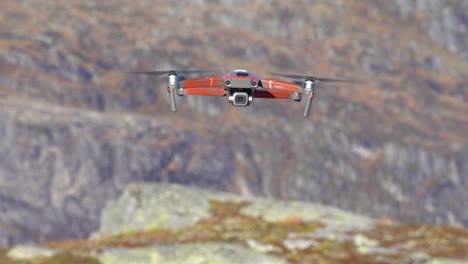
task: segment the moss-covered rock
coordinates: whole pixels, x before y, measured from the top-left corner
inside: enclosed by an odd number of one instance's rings
[[[227,214],[232,209],[240,215],[262,218],[266,221],[290,221],[294,219],[306,222],[322,222],[326,227],[320,230],[324,236],[330,236],[337,233],[352,230],[363,230],[373,228],[372,219],[354,214],[332,207],[309,203],[260,199],[247,199],[228,193],[217,192],[174,184],[162,184],[134,183],[129,186],[118,200],[108,202],[101,216],[101,227],[99,231],[100,235],[120,234],[135,231],[140,231],[158,228],[175,229],[192,226],[202,219],[208,218],[215,214]],[[240,204],[239,208],[229,208],[226,204],[216,207],[216,201],[228,201]]]
[[[268,221],[287,221],[293,219],[301,219],[306,222],[318,221],[325,224],[325,228],[320,230],[326,234],[335,234],[338,232],[342,232],[352,230],[366,230],[373,227],[373,222],[370,218],[344,211],[333,207],[317,204],[293,201],[283,201],[262,199],[258,199],[254,202],[247,206],[242,208],[240,212],[245,215],[256,217],[260,217]]]
[[[246,199],[227,193],[217,192],[173,184],[131,184],[118,200],[109,202],[102,215],[102,227],[95,239],[49,242],[43,247],[52,249],[57,255],[42,257],[33,257],[28,260],[14,260],[7,257],[8,250],[0,250],[0,263],[14,264],[77,263],[150,263],[188,263],[192,264],[215,263],[321,263],[364,264],[386,263],[390,264],[401,263],[430,263],[457,264],[468,263],[468,229],[448,226],[408,225],[393,222],[375,221],[359,215],[322,205],[259,199]]]
[[[158,228],[174,229],[192,226],[200,220],[210,216],[210,200],[225,200],[240,201],[239,197],[228,193],[216,192],[193,187],[193,188],[175,184],[160,184],[134,183],[129,185],[119,199],[108,202],[101,216],[101,223],[99,234],[103,235],[118,234],[134,231],[148,230]]]
[[[103,213],[100,234],[104,236],[94,241],[105,251],[98,257],[105,263],[244,263],[259,262],[268,256],[275,256],[291,263],[420,263],[464,263],[468,257],[464,250],[468,247],[468,231],[461,228],[376,222],[369,218],[332,207],[309,203],[260,199],[247,199],[227,193],[217,192],[173,184],[131,184],[117,201],[109,202]],[[276,263],[276,259],[266,263]]]

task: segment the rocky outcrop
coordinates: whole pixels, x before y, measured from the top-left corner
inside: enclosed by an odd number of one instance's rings
[[[148,185],[144,184],[131,184],[121,196],[118,200],[114,200],[108,201],[101,216],[100,227],[98,234],[103,235],[113,235],[125,233],[159,228],[168,229],[175,229],[189,227],[195,225],[199,220],[210,217],[210,199],[221,200],[231,199],[232,201],[236,201],[236,196],[225,193],[225,194],[213,192],[197,188],[190,189],[185,187],[169,184]]]
[[[212,263],[339,263],[467,263],[468,230],[446,226],[404,225],[389,221],[378,221],[333,207],[310,203],[241,197],[232,194],[175,184],[142,182],[130,184],[118,199],[110,199],[102,212],[99,231],[88,240],[53,241],[40,246],[28,247],[36,251],[55,253],[49,256],[42,255],[37,258],[22,259],[28,264],[38,260],[72,263]],[[21,246],[5,251],[0,249],[0,261],[7,264],[14,263],[12,258]]]
[[[209,191],[198,188],[188,188],[183,185],[134,183],[127,188],[119,199],[108,202],[102,213],[100,230],[93,237],[94,243],[108,243],[114,245],[139,245],[135,249],[118,248],[107,248],[97,257],[104,263],[136,263],[140,262],[151,263],[170,261],[177,263],[204,262],[208,260],[224,263],[305,263],[319,260],[325,263],[375,262],[386,263],[463,263],[468,261],[468,256],[463,249],[468,245],[468,234],[467,229],[429,226],[405,225],[390,222],[384,223],[332,207],[309,203],[252,198],[244,198],[227,193]],[[449,247],[442,246],[449,241]],[[153,246],[152,241],[158,244]]]
[[[138,183],[130,184],[118,200],[108,202],[102,213],[99,230],[94,236],[113,235],[155,229],[179,229],[193,226],[201,220],[212,217],[212,202],[228,202],[233,203],[252,202],[241,207],[238,214],[249,217],[265,219],[265,221],[278,222],[293,218],[306,222],[322,221],[327,222],[327,226],[319,231],[325,236],[334,236],[347,231],[367,230],[373,227],[372,221],[368,218],[343,211],[336,208],[316,204],[258,199],[252,199],[242,198],[229,193],[214,192],[198,188],[188,188],[181,185],[169,184],[147,184]]]
[[[369,218],[330,207],[317,204],[261,199],[247,199],[229,194],[171,184],[131,184],[118,200],[108,202],[102,214],[101,225],[97,238],[120,233],[128,234],[156,230],[183,230],[176,235],[181,239],[196,240],[188,243],[131,249],[108,249],[98,257],[105,263],[126,260],[145,260],[151,263],[170,259],[179,263],[189,263],[195,259],[202,262],[206,259],[215,259],[223,263],[305,263],[309,261],[321,259],[324,263],[346,261],[347,254],[354,252],[354,260],[378,260],[384,263],[397,260],[410,262],[422,260],[431,263],[464,263],[459,257],[468,255],[452,255],[455,259],[440,259],[451,256],[443,254],[434,259],[433,245],[426,248],[419,248],[418,242],[411,244],[409,237],[419,228],[413,226],[407,230],[408,238],[401,238],[396,223],[387,226],[378,224]],[[468,234],[465,230],[459,229],[459,239],[452,240],[451,249],[463,248]],[[209,229],[218,231],[220,237],[207,235],[210,231],[202,227],[205,220],[209,224]],[[212,243],[218,239],[244,244],[245,247],[221,243]],[[256,221],[273,224],[264,233]],[[385,238],[375,234],[388,228],[390,232]],[[261,256],[272,252],[279,259],[270,259]],[[285,229],[280,231],[274,223],[286,225]],[[198,243],[196,239],[212,241],[208,243]],[[431,227],[427,227],[426,235],[431,236]],[[330,248],[324,247],[324,243],[335,244]],[[347,249],[340,250],[340,243],[346,245]],[[317,223],[313,228],[309,223]],[[340,252],[333,252],[332,247]]]

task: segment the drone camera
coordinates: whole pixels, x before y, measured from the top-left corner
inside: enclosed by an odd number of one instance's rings
[[[249,103],[249,95],[246,93],[242,92],[238,92],[233,95],[233,105],[238,106],[247,106]]]

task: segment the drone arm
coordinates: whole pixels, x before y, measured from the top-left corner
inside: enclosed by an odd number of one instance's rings
[[[212,88],[223,86],[225,81],[221,78],[217,76],[209,76],[211,77],[207,77],[188,79],[179,81],[179,87],[182,88],[195,88],[214,87]]]
[[[257,98],[262,98],[281,99],[290,99],[290,92],[286,91],[278,90],[256,90],[254,94],[254,97]]]
[[[270,89],[274,90],[287,91],[287,92],[300,93],[302,92],[302,90],[299,85],[298,85],[294,83],[284,81],[268,78],[264,78],[261,82],[263,88],[266,89],[270,90]]]
[[[182,95],[192,95],[209,96],[213,96],[222,97],[226,95],[226,91],[221,87],[197,87],[195,88],[190,88],[180,89],[182,92],[181,96]]]

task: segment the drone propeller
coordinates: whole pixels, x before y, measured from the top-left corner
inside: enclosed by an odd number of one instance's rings
[[[350,80],[339,79],[325,78],[311,76],[303,75],[289,74],[279,73],[275,73],[271,72],[267,74],[269,74],[283,77],[293,79],[301,79],[317,81],[322,82],[354,82]],[[296,81],[294,82],[299,84],[299,82],[298,81]],[[304,82],[300,82],[301,83],[303,83]]]
[[[307,100],[304,112],[304,117],[309,117],[311,107],[313,99],[315,95],[315,86],[316,82],[335,83],[352,82],[354,81],[341,79],[323,78],[313,76],[301,75],[292,74],[276,73],[269,73],[269,74],[287,78],[293,79],[293,83],[301,86],[305,95],[307,95]],[[301,78],[303,80],[297,80]]]
[[[153,75],[160,76],[160,75],[176,74],[186,75],[193,74],[199,74],[204,73],[215,72],[212,70],[171,70],[168,70],[164,71],[137,71],[127,72],[130,74],[136,74]]]
[[[167,70],[163,71],[138,71],[126,72],[129,74],[153,75],[158,76],[167,75],[168,79],[169,99],[171,111],[176,112],[176,99],[175,101],[176,89],[178,88],[179,82],[186,78],[183,76],[179,76],[179,74],[182,75],[199,74],[204,73],[215,72],[212,70],[179,70],[181,71],[175,70]]]

